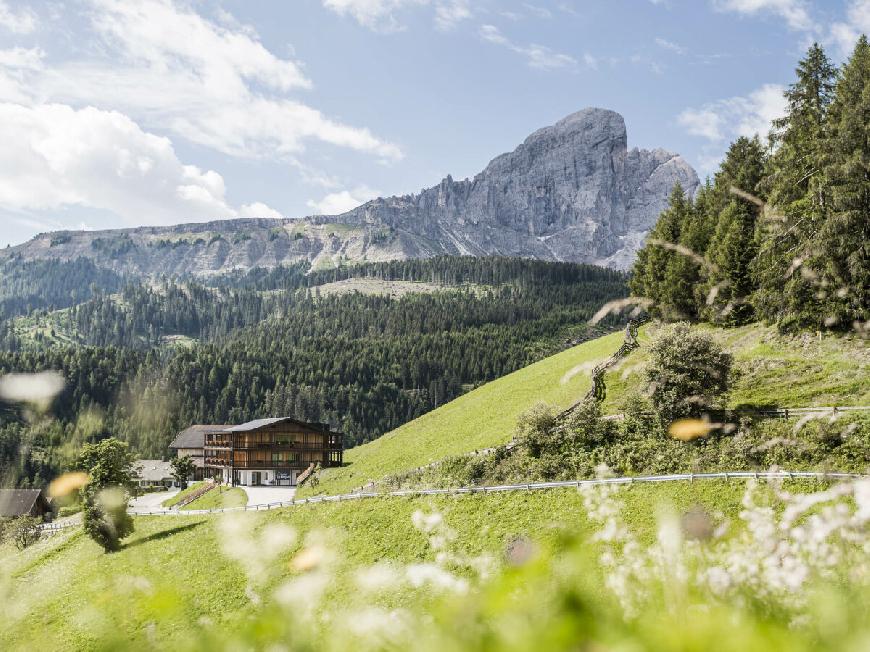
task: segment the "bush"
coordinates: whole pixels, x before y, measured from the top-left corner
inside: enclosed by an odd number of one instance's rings
[[[518,421],[517,440],[519,452],[527,457],[527,473],[544,480],[574,478],[592,475],[600,460],[599,451],[614,439],[616,430],[613,422],[601,420],[599,402],[592,400],[582,403],[560,423],[554,408],[540,404],[523,414]],[[519,462],[513,465],[499,464],[505,468],[515,472],[523,468],[524,464]]]
[[[516,441],[519,446],[525,449],[531,457],[540,457],[551,445],[551,433],[556,423],[557,415],[553,407],[542,403],[538,403],[520,415],[517,422]]]
[[[71,516],[76,514],[82,511],[82,506],[79,502],[74,504],[61,507],[58,511],[58,516],[62,518]]]
[[[104,490],[93,500],[89,500],[85,503],[83,513],[83,527],[85,532],[107,552],[114,552],[120,549],[120,540],[126,537],[133,532],[133,520],[126,510],[126,496],[120,488]]]
[[[84,444],[77,462],[78,467],[87,471],[91,479],[83,491],[84,506],[83,513],[83,524],[85,532],[108,552],[117,551],[120,547],[120,540],[133,532],[133,520],[126,512],[128,495],[134,490],[135,462],[127,444],[114,438],[108,438],[96,444]]]
[[[688,324],[680,323],[665,328],[650,344],[650,360],[644,373],[652,403],[662,425],[666,426],[676,419],[690,417],[698,417],[705,411],[716,405],[728,391],[733,357],[721,348],[709,335],[691,329]]]
[[[23,550],[39,540],[41,533],[40,525],[42,521],[36,517],[26,516],[21,516],[12,520],[8,527],[6,535],[6,539],[15,545],[19,550]]]

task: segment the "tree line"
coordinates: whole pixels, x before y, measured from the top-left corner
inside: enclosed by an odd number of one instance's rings
[[[365,266],[365,274],[451,280],[456,287],[433,293],[415,293],[400,298],[355,294],[319,296],[295,268],[256,272],[217,287],[171,281],[160,284],[128,284],[118,296],[100,295],[68,311],[94,344],[29,346],[0,352],[0,374],[57,369],[66,378],[66,386],[53,405],[53,418],[30,423],[14,409],[0,410],[0,463],[23,484],[41,484],[68,465],[82,444],[116,435],[143,458],[164,457],[175,433],[193,423],[234,423],[275,415],[324,422],[345,433],[347,446],[369,441],[485,382],[498,378],[564,347],[567,342],[590,338],[618,325],[613,319],[593,328],[585,324],[603,303],[627,295],[626,275],[611,270],[531,261],[439,259],[407,265]],[[158,346],[159,336],[182,332],[198,340],[189,346]],[[267,274],[271,285],[290,289],[254,289]]]
[[[781,330],[823,329],[867,331],[870,294],[870,46],[866,37],[861,37],[848,61],[839,69],[831,63],[821,46],[815,43],[796,67],[796,79],[786,91],[787,113],[773,123],[768,139],[740,137],[731,145],[717,173],[691,199],[678,186],[637,258],[630,284],[633,294],[653,300],[652,312],[664,317],[707,321],[724,325],[737,325],[756,320],[777,324]]]

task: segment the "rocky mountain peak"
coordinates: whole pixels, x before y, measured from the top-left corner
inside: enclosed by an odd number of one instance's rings
[[[693,195],[699,184],[697,174],[681,156],[662,149],[628,149],[626,127],[622,115],[602,108],[585,108],[531,134],[514,150],[496,157],[474,178],[457,181],[448,174],[439,184],[416,194],[375,199],[343,215],[275,220],[238,220],[171,227],[152,227],[116,232],[45,234],[5,254],[23,257],[68,259],[84,256],[116,270],[144,274],[212,274],[309,260],[317,266],[332,266],[355,261],[396,259],[439,255],[514,256],[600,264],[622,269],[630,267],[641,244],[661,213],[676,182]]]

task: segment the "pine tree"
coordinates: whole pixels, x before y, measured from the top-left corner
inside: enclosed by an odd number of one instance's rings
[[[828,110],[832,101],[836,71],[820,45],[813,44],[796,69],[796,80],[784,94],[788,104],[787,114],[774,122],[770,138],[773,153],[768,162],[767,175],[763,182],[772,209],[758,225],[756,236],[759,252],[753,266],[758,285],[753,302],[760,317],[770,322],[778,322],[781,328],[806,325],[818,319],[812,313],[814,306],[812,286],[794,262],[808,258],[808,250],[825,217],[827,194],[822,172]]]
[[[756,196],[760,193],[759,185],[763,175],[766,155],[760,140],[757,136],[753,138],[740,137],[731,146],[715,179],[711,208],[718,211],[716,228],[706,251],[708,265],[707,296],[704,314],[711,322],[732,325],[746,323],[755,316],[749,300],[756,285],[752,272],[751,265],[757,251],[755,233],[758,205],[734,193],[741,192]]]
[[[680,244],[693,253],[700,259],[704,259],[710,243],[715,232],[718,216],[715,211],[715,200],[712,182],[708,178],[703,186],[699,188],[694,201],[692,219],[681,231],[681,237]],[[694,266],[687,269],[687,273],[691,272],[693,315],[694,320],[700,318],[705,308],[708,294],[705,290],[705,283],[708,277],[708,267],[694,258],[690,263]],[[686,260],[683,265],[688,265],[690,261]]]
[[[812,262],[813,269],[819,273],[819,297],[823,307],[824,325],[848,328],[866,325],[870,308],[870,200],[870,45],[866,36],[861,36],[851,57],[842,69],[830,111],[830,135],[828,142],[825,175],[830,195],[830,210],[818,233],[818,251]]]
[[[654,301],[651,311],[655,314],[668,317],[685,316],[676,314],[680,309],[673,304],[671,287],[675,280],[673,276],[677,271],[673,261],[679,254],[666,245],[678,245],[680,238],[680,229],[687,220],[691,212],[691,200],[686,198],[685,192],[680,184],[676,184],[671,193],[668,207],[661,215],[648,237],[648,244],[639,252],[630,283],[630,289],[635,296],[644,297]]]

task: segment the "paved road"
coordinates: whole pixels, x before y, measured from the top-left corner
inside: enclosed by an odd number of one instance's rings
[[[241,487],[246,492],[248,497],[247,506],[251,506],[264,505],[292,501],[296,493],[296,487],[267,487],[263,486],[251,487]]]
[[[493,486],[479,486],[444,489],[416,490],[402,490],[383,493],[358,493],[313,497],[293,502],[287,501],[264,503],[258,501],[277,498],[279,490],[285,496],[292,495],[293,488],[280,488],[262,487],[263,491],[255,491],[254,503],[244,507],[203,510],[171,510],[167,509],[143,510],[130,510],[134,514],[160,516],[192,516],[251,510],[274,509],[296,505],[390,497],[409,497],[433,495],[453,495],[475,493],[489,493],[511,491],[532,491],[611,484],[626,485],[637,483],[685,482],[723,480],[768,480],[813,479],[825,481],[868,480],[870,476],[859,474],[835,472],[805,472],[775,471],[762,472],[748,471],[625,477]],[[61,530],[78,524],[70,522],[63,525],[49,524],[42,526],[46,530]]]
[[[168,491],[144,494],[130,501],[130,507],[134,509],[156,509],[161,507],[162,502],[176,495],[180,491],[177,489],[173,489]]]

